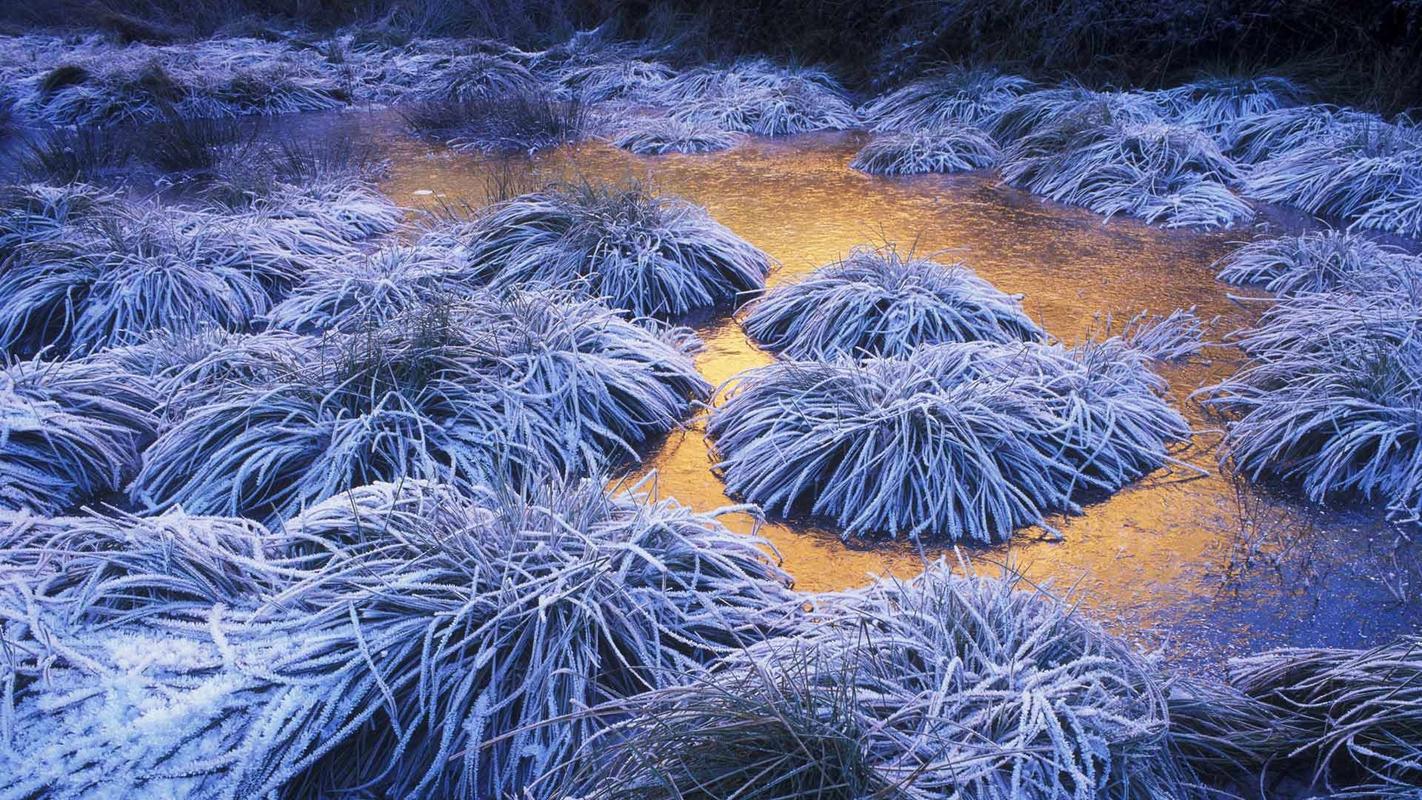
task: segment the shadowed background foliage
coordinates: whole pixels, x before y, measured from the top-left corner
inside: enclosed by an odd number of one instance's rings
[[[104,31],[126,41],[171,41],[217,33],[259,36],[295,26],[319,34],[354,25],[362,26],[358,36],[396,41],[416,35],[452,35],[496,38],[527,46],[554,44],[577,30],[610,21],[621,36],[677,39],[697,57],[762,52],[836,64],[851,84],[872,90],[894,85],[943,60],[993,61],[1049,77],[1069,73],[1080,79],[1148,85],[1186,76],[1204,68],[1250,71],[1263,68],[1288,71],[1315,84],[1326,98],[1391,112],[1422,104],[1422,0],[1111,0],[708,0],[646,0],[621,4],[610,0],[365,0],[347,3],[334,0],[65,0],[37,4],[29,0],[0,0],[0,32],[59,26]]]

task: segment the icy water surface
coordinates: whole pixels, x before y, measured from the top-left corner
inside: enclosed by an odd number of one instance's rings
[[[1178,457],[1197,468],[1169,468],[1087,508],[1084,514],[1053,521],[1060,538],[1038,530],[1021,531],[1006,545],[961,551],[980,570],[1011,562],[1031,579],[1075,595],[1093,618],[1183,664],[1209,669],[1227,657],[1280,645],[1370,646],[1422,628],[1422,578],[1418,578],[1418,529],[1390,527],[1374,509],[1317,510],[1288,492],[1241,486],[1217,464],[1211,424],[1188,397],[1192,389],[1228,376],[1240,355],[1230,348],[1212,348],[1184,365],[1164,368],[1173,399],[1201,433]],[[1212,233],[1161,230],[1128,219],[1106,221],[1083,210],[1051,204],[1000,184],[995,174],[886,178],[863,175],[847,166],[864,135],[850,133],[748,140],[725,153],[641,158],[597,142],[538,157],[532,166],[542,177],[650,178],[660,191],[686,197],[781,262],[769,285],[794,281],[859,244],[889,241],[964,262],[1004,291],[1025,294],[1024,305],[1053,335],[1076,341],[1106,314],[1121,320],[1145,309],[1163,313],[1193,306],[1203,318],[1220,317],[1212,329],[1217,338],[1251,321],[1264,304],[1229,297],[1248,294],[1215,281],[1211,264],[1237,241],[1291,225],[1272,213],[1254,228]],[[918,549],[905,541],[843,543],[833,529],[810,520],[775,521],[760,526],[803,590],[858,587],[875,574],[914,575],[926,558],[957,557],[949,547]],[[394,165],[384,189],[398,202],[414,208],[483,203],[490,167],[481,157],[454,153],[410,139],[390,115],[342,114],[338,123],[378,136]],[[662,441],[628,477],[656,470],[659,491],[703,511],[728,504],[699,420]],[[750,343],[736,322],[723,314],[696,324],[707,343],[698,367],[714,384],[773,359]],[[733,528],[750,531],[750,517],[728,517]]]

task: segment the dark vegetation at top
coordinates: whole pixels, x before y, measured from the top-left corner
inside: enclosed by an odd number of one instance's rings
[[[678,40],[702,60],[758,52],[836,65],[854,85],[873,91],[895,85],[943,61],[999,62],[1048,79],[1070,74],[1095,83],[1165,85],[1209,69],[1287,72],[1321,87],[1330,100],[1393,113],[1422,103],[1422,3],[1417,0],[1363,0],[1345,3],[1258,0],[968,0],[934,3],[905,0],[763,0],[729,0],[614,3],[607,0],[474,0],[367,0],[351,3],[328,0],[152,0],[62,0],[41,4],[20,0],[2,0],[0,32],[18,33],[44,27],[102,31],[121,41],[170,42],[213,35],[263,36],[279,29],[304,28],[318,39],[342,27],[359,26],[358,39],[397,45],[417,36],[474,36],[539,47],[562,42],[578,30],[608,23],[620,37]]]

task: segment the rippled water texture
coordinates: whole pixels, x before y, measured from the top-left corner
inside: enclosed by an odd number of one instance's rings
[[[1419,591],[1417,529],[1390,527],[1374,509],[1317,510],[1288,493],[1240,486],[1217,463],[1211,424],[1187,398],[1192,389],[1228,375],[1240,356],[1230,348],[1212,348],[1186,364],[1165,369],[1172,397],[1202,433],[1178,456],[1206,474],[1182,466],[1161,471],[1074,516],[1054,520],[1060,539],[1037,530],[1021,530],[1007,545],[963,551],[978,570],[1010,562],[1035,580],[1076,595],[1093,618],[1187,665],[1209,667],[1226,657],[1282,644],[1364,646],[1422,628],[1422,610],[1415,598]],[[888,240],[963,261],[1002,290],[1025,294],[1025,306],[1050,332],[1067,341],[1079,340],[1101,316],[1196,307],[1218,338],[1248,322],[1264,307],[1260,300],[1231,300],[1230,288],[1215,280],[1211,264],[1235,242],[1264,232],[1249,230],[1209,233],[1168,231],[1048,203],[1000,184],[995,174],[885,178],[862,175],[847,166],[864,135],[853,133],[750,140],[725,153],[638,158],[597,142],[538,157],[530,167],[544,177],[651,178],[660,192],[678,194],[706,207],[720,221],[780,261],[770,285],[794,281],[859,244]],[[761,526],[802,589],[821,590],[858,586],[875,574],[913,575],[927,558],[957,557],[950,548],[918,550],[906,542],[842,543],[835,531],[809,521],[773,521]],[[390,115],[350,114],[337,122],[378,136],[394,164],[384,188],[397,202],[415,208],[483,202],[489,165],[477,156],[454,154],[407,137]],[[711,470],[712,458],[699,421],[662,442],[629,477],[655,470],[660,491],[702,511],[733,503]],[[713,383],[772,359],[749,342],[735,321],[723,315],[696,325],[708,343],[697,363]],[[736,529],[751,530],[752,519],[740,514],[728,520]],[[1276,212],[1264,227],[1294,227]]]

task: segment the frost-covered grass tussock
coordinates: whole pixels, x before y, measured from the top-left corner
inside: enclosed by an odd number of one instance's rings
[[[158,121],[171,112],[184,116],[230,116],[246,114],[276,114],[336,108],[350,101],[350,89],[337,68],[313,50],[297,48],[288,43],[244,38],[219,38],[172,46],[129,45],[118,47],[91,40],[44,55],[21,80],[15,95],[17,109],[27,116],[53,124],[92,125]]]
[[[820,268],[803,280],[777,288],[755,302],[743,323],[748,333],[761,345],[792,359],[830,360],[842,356],[904,356],[920,345],[972,341],[1008,342],[1041,340],[1045,334],[1020,306],[1020,298],[1002,293],[962,264],[943,265],[928,257],[900,253],[894,246],[857,247],[845,259]]]
[[[1380,243],[1367,235],[1333,230],[1324,230],[1255,241],[1233,251],[1220,261],[1219,279],[1233,284],[1258,286],[1279,295],[1294,295],[1328,291],[1339,288],[1352,288],[1366,291],[1407,284],[1422,279],[1422,261],[1398,248]]]
[[[990,168],[995,165],[1000,155],[999,148],[989,135],[980,129],[958,125],[908,130],[893,130],[876,134],[855,156],[850,166],[870,174],[893,175],[906,175],[926,173],[948,173]]]
[[[367,486],[315,508],[279,532],[249,522],[174,513],[147,519],[74,518],[44,522],[12,518],[0,538],[7,581],[1,593],[15,694],[5,694],[6,748],[0,748],[0,790],[17,796],[230,798],[374,792],[380,796],[478,798],[520,795],[540,777],[555,780],[570,756],[604,721],[580,715],[584,709],[681,679],[715,656],[783,630],[790,606],[789,578],[769,560],[755,538],[733,534],[708,515],[632,490],[607,494],[598,479],[514,496],[484,488],[469,496],[416,482]]]
[[[1001,172],[1009,182],[1056,201],[1079,205],[1108,216],[1124,214],[1169,227],[1228,227],[1253,217],[1253,209],[1230,188],[1242,179],[1233,161],[1223,154],[1210,136],[1197,128],[1158,120],[1143,122],[1102,122],[1084,114],[1066,115],[1052,123],[1039,126],[1017,140],[1004,153]]]
[[[453,149],[463,152],[505,153],[534,153],[578,140],[588,126],[587,110],[579,98],[565,99],[543,90],[531,90],[516,94],[449,100],[433,100],[408,107],[402,112],[413,129],[423,135],[443,141]]]
[[[1290,739],[1273,754],[1279,759],[1303,764],[1317,789],[1352,797],[1412,797],[1422,782],[1422,639],[1406,637],[1370,650],[1287,648],[1231,661],[1230,682],[1247,696],[1264,703],[1275,727],[1288,731]]]
[[[905,358],[826,362],[782,362],[744,372],[736,378],[725,403],[713,412],[706,429],[721,459],[716,466],[731,494],[781,514],[804,512],[832,518],[846,537],[873,534],[986,542],[1006,539],[1016,527],[1046,524],[1046,514],[1076,510],[1087,493],[1113,491],[1170,461],[1168,446],[1191,435],[1186,421],[1162,399],[1163,381],[1151,370],[1148,358],[1119,336],[1069,349],[1059,345],[976,342],[918,347]]]
[[[1121,328],[1119,334],[1120,340],[1128,347],[1149,360],[1162,363],[1177,362],[1200,353],[1204,348],[1207,329],[1211,321],[1201,320],[1192,306],[1190,309],[1176,309],[1163,316],[1143,311],[1130,318]]]
[[[680,73],[665,83],[654,95],[656,102],[670,107],[672,116],[685,121],[711,125],[727,131],[750,133],[765,136],[777,136],[823,130],[840,130],[857,126],[859,119],[842,86],[824,70],[810,67],[782,66],[763,59],[738,61],[726,67],[699,67]]]
[[[20,244],[0,272],[0,343],[11,352],[34,352],[51,346],[79,353],[140,341],[156,329],[192,331],[211,326],[240,330],[266,311],[277,288],[293,279],[291,262],[274,253],[276,246],[251,227],[239,233],[218,216],[137,206],[48,240]]]
[[[1283,152],[1261,161],[1250,170],[1245,185],[1250,196],[1263,201],[1292,205],[1310,213],[1341,220],[1352,227],[1413,236],[1422,235],[1422,128],[1406,121],[1392,123],[1376,120],[1340,122]]]
[[[156,509],[179,505],[192,512],[282,518],[351,487],[382,480],[427,479],[464,487],[504,479],[519,485],[547,475],[584,475],[607,460],[634,457],[638,446],[676,426],[711,388],[696,372],[680,338],[669,332],[638,326],[595,302],[541,294],[496,300],[482,296],[416,311],[382,326],[324,337],[297,352],[301,360],[205,392],[149,447],[129,493],[138,507]]]
[[[1267,311],[1257,325],[1238,334],[1238,341],[1251,360],[1228,380],[1203,390],[1206,405],[1228,415],[1223,450],[1239,472],[1255,479],[1270,477],[1298,483],[1312,501],[1360,498],[1377,501],[1404,518],[1414,519],[1422,513],[1422,419],[1421,348],[1422,290],[1414,275],[1402,281],[1289,296]]]
[[[1310,92],[1298,82],[1282,76],[1249,76],[1207,75],[1185,84],[1155,93],[1161,102],[1168,117],[1177,122],[1197,126],[1211,133],[1226,130],[1242,118],[1275,114],[1281,110],[1302,105],[1309,99]]]
[[[669,153],[703,153],[724,150],[734,146],[740,139],[740,135],[714,126],[663,116],[637,117],[621,125],[612,139],[615,146],[639,155],[661,155]]]
[[[125,182],[131,173],[133,149],[122,137],[110,134],[98,128],[83,127],[79,128],[54,128],[37,131],[16,144],[13,157],[6,153],[6,161],[15,165],[15,172],[21,180],[28,182],[62,184],[80,182],[104,185]]]
[[[251,195],[246,208],[256,213],[263,221],[287,235],[294,251],[307,254],[336,253],[353,243],[394,232],[403,220],[403,210],[365,180],[353,177],[340,177],[297,183],[281,182],[264,192]]]
[[[955,66],[930,73],[870,102],[861,108],[860,113],[867,124],[875,131],[912,130],[982,125],[993,118],[1015,99],[1034,88],[1034,84],[1028,79],[990,69]]]
[[[1162,108],[1158,98],[1148,93],[1110,90],[1096,91],[1079,85],[1069,84],[1063,86],[1027,92],[1011,100],[989,119],[984,127],[1002,144],[1009,144],[1031,133],[1039,131],[1066,131],[1088,127],[1095,124],[1116,124],[1123,125],[1156,121],[1161,118]]]
[[[595,736],[584,752],[584,794],[589,798],[750,797],[783,800],[880,797],[919,800],[953,797],[1017,800],[1073,798],[1193,797],[1190,774],[1170,750],[1167,684],[1153,665],[1054,598],[1022,587],[1014,578],[957,577],[941,561],[908,583],[885,579],[861,590],[812,597],[813,608],[800,635],[760,642],[690,684],[657,690],[608,706],[628,717]]]
[[[463,101],[509,97],[536,92],[541,87],[538,79],[523,65],[502,56],[476,52],[465,54],[451,54],[431,65],[407,97],[414,100]]]
[[[498,291],[527,286],[579,287],[591,296],[604,298],[614,307],[630,309],[637,316],[674,316],[735,299],[740,293],[760,290],[771,265],[770,257],[710,217],[704,209],[681,199],[655,194],[653,188],[641,183],[599,185],[587,182],[550,187],[491,207],[471,224],[463,242],[467,258]]]
[[[62,238],[84,221],[108,217],[122,206],[117,196],[98,187],[82,183],[73,183],[57,186],[36,183],[32,184],[11,184],[0,186],[0,263],[4,262],[18,249],[26,245],[32,246]]]
[[[540,81],[530,70],[531,54],[505,44],[484,39],[435,37],[415,39],[394,47],[377,42],[344,42],[338,49],[340,56],[350,67],[357,97],[381,103],[421,100],[455,99],[456,94],[466,98],[485,97],[533,89]]]
[[[570,63],[558,70],[555,78],[558,86],[564,91],[586,102],[593,103],[615,100],[638,102],[650,100],[677,72],[670,67],[660,62],[632,58],[626,59],[597,60],[590,63]]]
[[[456,250],[430,241],[407,245],[389,245],[373,252],[344,258],[325,259],[303,275],[300,285],[266,314],[265,321],[274,327],[305,333],[315,333],[327,330],[353,331],[394,320],[420,309],[439,305],[440,301],[470,294],[476,289],[463,281],[469,270],[466,262]]]
[[[45,516],[61,513],[82,502],[106,498],[119,490],[138,468],[140,450],[154,437],[158,422],[153,412],[160,399],[145,377],[118,369],[94,369],[85,363],[39,360],[11,362],[0,373],[0,509],[32,511]]]
[[[294,365],[309,361],[321,344],[321,339],[271,328],[258,333],[235,333],[218,328],[211,328],[194,333],[158,332],[140,343],[101,351],[83,359],[90,369],[109,370],[116,369],[145,377],[161,401],[158,410],[164,420],[161,430],[169,423],[182,417],[189,408],[200,406],[238,386],[263,385],[288,376]]]
[[[1330,104],[1307,104],[1242,116],[1234,120],[1219,133],[1220,137],[1226,144],[1226,151],[1242,164],[1254,164],[1271,157],[1287,153],[1324,135],[1332,135],[1338,130],[1382,122],[1376,115]]]
[[[352,255],[352,243],[395,229],[400,213],[387,199],[360,183],[289,187],[233,213],[140,203],[123,203],[86,187],[11,187],[5,199],[3,247],[10,251],[0,275],[0,342],[11,352],[29,353],[49,346],[80,353],[142,341],[153,331],[194,332],[211,326],[240,331],[258,319],[309,269],[323,258]]]

